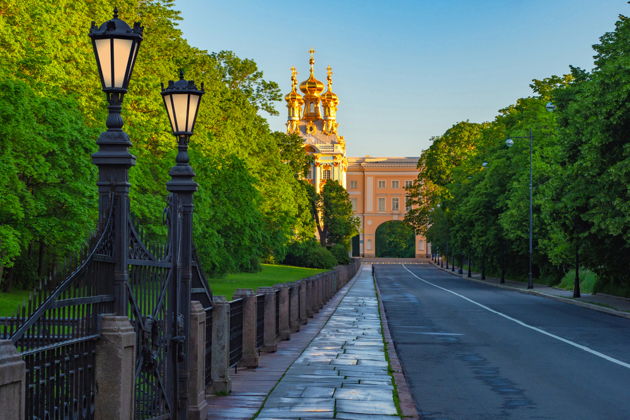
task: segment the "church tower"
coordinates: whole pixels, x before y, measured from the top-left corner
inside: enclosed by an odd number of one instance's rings
[[[299,87],[304,96],[300,95],[297,91],[297,73],[295,66],[291,68],[292,91],[285,96],[288,110],[287,133],[300,135],[304,140],[304,150],[314,156],[314,163],[309,171],[308,178],[318,193],[328,180],[337,180],[342,186],[346,187],[346,175],[348,163],[344,138],[338,135],[337,130],[336,114],[339,102],[337,95],[332,90],[332,68],[327,66],[327,89],[324,93],[324,84],[315,78],[315,51],[311,49],[309,63],[310,67],[308,79],[302,82]]]

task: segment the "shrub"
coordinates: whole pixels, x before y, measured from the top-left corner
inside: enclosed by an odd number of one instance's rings
[[[337,264],[337,260],[330,251],[323,247],[317,242],[312,240],[301,242],[295,242],[290,245],[283,263],[285,264],[297,266],[328,269],[333,267]]]
[[[349,255],[349,249],[345,244],[339,243],[330,247],[329,250],[336,260],[338,265],[345,265],[350,263],[351,259]]]

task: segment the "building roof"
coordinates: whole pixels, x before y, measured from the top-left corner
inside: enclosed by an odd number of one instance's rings
[[[376,167],[412,167],[416,169],[419,157],[378,157],[366,156],[364,157],[348,157],[348,162],[349,166]]]

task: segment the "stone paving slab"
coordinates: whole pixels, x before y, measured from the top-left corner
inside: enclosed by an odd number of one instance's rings
[[[325,418],[390,420],[398,417],[393,398],[393,385],[387,369],[376,294],[369,266],[364,266],[349,291],[343,298],[326,324],[288,370],[267,399],[258,416],[257,420],[316,418]]]

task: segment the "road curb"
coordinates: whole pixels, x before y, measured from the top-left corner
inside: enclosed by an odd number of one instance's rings
[[[415,402],[410,392],[408,384],[405,377],[404,372],[397,354],[394,343],[389,330],[385,309],[383,304],[379,287],[377,282],[373,275],[374,283],[381,316],[381,322],[384,340],[387,344],[387,349],[393,377],[397,390],[403,419],[421,419],[417,411]]]
[[[431,261],[431,264],[435,267],[451,275],[470,281],[491,286],[515,291],[526,294],[534,295],[551,299],[562,302],[571,304],[593,310],[624,318],[630,319],[630,313],[609,308],[594,304],[554,295],[549,294],[530,289],[523,289],[502,284],[493,283],[486,281],[468,277],[464,274],[460,274],[444,268]]]

